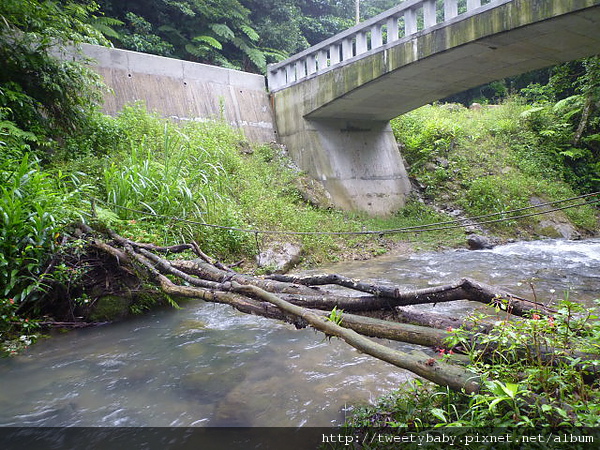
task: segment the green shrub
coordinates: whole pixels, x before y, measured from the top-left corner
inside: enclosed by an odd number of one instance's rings
[[[596,373],[600,359],[582,359],[581,353],[588,352],[597,353],[600,343],[600,325],[594,311],[565,299],[560,304],[555,317],[544,317],[533,313],[531,320],[499,321],[490,332],[473,334],[462,329],[454,330],[448,341],[448,347],[460,346],[466,350],[470,361],[468,368],[483,379],[481,392],[468,395],[418,380],[383,398],[373,407],[359,408],[346,425],[353,427],[411,427],[421,429],[436,427],[472,427],[596,427],[600,425],[600,401],[597,376],[592,383],[587,379],[588,375]],[[475,326],[487,318],[480,315],[471,318]],[[453,358],[441,349],[442,358]],[[557,353],[548,353],[549,348]]]
[[[11,353],[33,339],[29,334],[35,324],[27,315],[34,314],[52,276],[47,270],[50,259],[57,246],[63,226],[75,216],[69,203],[76,199],[79,193],[77,190],[67,190],[63,187],[72,185],[65,175],[58,173],[52,175],[42,171],[38,161],[26,154],[19,160],[0,160],[0,290],[0,340],[6,352]]]
[[[461,124],[453,115],[460,114],[461,107],[457,105],[452,105],[446,109],[439,107],[424,107],[392,121],[392,127],[395,138],[404,145],[403,153],[413,173],[423,168],[424,165],[437,157],[447,157],[459,139],[464,137],[465,131]]]
[[[553,105],[544,104],[533,107],[526,105],[520,98],[512,98],[501,105],[486,106],[479,110],[470,110],[457,105],[434,105],[420,108],[392,121],[392,127],[397,138],[403,147],[402,152],[409,165],[409,173],[423,186],[426,196],[438,204],[450,204],[463,209],[469,216],[477,216],[530,206],[529,200],[534,196],[549,201],[573,197],[579,193],[594,192],[597,166],[589,150],[572,147],[573,129],[572,119],[581,109],[581,99],[571,98]],[[564,211],[576,226],[591,230],[597,227],[594,210],[588,206]],[[489,225],[494,231],[510,232],[515,225],[532,225],[536,219],[526,219]]]

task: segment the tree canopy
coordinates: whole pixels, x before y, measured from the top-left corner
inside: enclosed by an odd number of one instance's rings
[[[99,0],[98,4],[106,16],[116,20],[108,35],[115,46],[128,49],[250,71],[264,72],[267,63],[274,62],[317,43],[353,25],[354,21],[355,0],[150,0]],[[362,17],[370,17],[396,4],[396,0],[363,0]]]
[[[92,2],[80,3],[69,1],[65,2],[26,0],[4,0],[0,5],[0,58],[3,62],[0,78],[0,125],[3,130],[13,130],[3,134],[10,140],[18,140],[22,146],[36,145],[47,146],[55,137],[68,135],[88,119],[90,110],[102,99],[97,88],[101,85],[98,77],[90,70],[76,62],[59,59],[54,56],[67,46],[71,47],[80,43],[109,44],[104,35],[94,24],[101,25],[102,19],[98,12],[98,5]],[[0,145],[9,147],[4,140]]]

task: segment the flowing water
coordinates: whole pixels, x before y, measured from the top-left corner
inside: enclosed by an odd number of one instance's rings
[[[226,306],[189,301],[181,310],[166,310],[114,325],[71,332],[40,342],[23,355],[0,361],[0,426],[329,426],[341,423],[348,405],[367,402],[411,378],[407,373],[357,352],[337,339],[327,340],[310,329],[296,330],[290,326],[259,317],[244,315]],[[532,285],[538,299],[556,299],[569,289],[571,300],[580,300],[590,305],[600,296],[600,239],[583,241],[545,241],[511,244],[484,251],[454,251],[382,257],[376,260],[338,264],[324,270],[373,281],[396,284],[406,288],[417,288],[449,283],[465,276],[498,286],[532,298]],[[470,302],[459,302],[458,306],[436,305],[438,311],[457,314],[472,307]]]

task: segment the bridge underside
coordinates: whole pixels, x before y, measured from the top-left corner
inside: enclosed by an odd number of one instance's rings
[[[340,67],[320,75],[315,75],[295,85],[273,93],[273,98],[279,139],[287,146],[292,156],[303,169],[322,182],[332,195],[334,203],[341,208],[366,211],[378,215],[390,213],[401,207],[410,188],[402,161],[388,123],[389,119],[436,100],[502,78],[600,53],[600,0],[515,0],[496,7],[431,29],[359,59],[349,61]]]

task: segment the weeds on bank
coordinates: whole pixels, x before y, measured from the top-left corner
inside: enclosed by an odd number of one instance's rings
[[[417,379],[382,399],[375,406],[358,409],[346,425],[353,428],[386,427],[402,427],[414,429],[469,427],[596,427],[600,425],[600,398],[598,376],[600,365],[600,323],[595,311],[567,299],[560,302],[556,315],[547,317],[534,312],[529,320],[500,320],[490,332],[477,331],[487,318],[481,315],[471,317],[471,330],[456,329],[446,343],[449,347],[460,348],[468,354],[470,361],[468,369],[479,375],[483,381],[481,392],[471,395],[455,392]]]
[[[32,318],[36,313],[36,304],[53,278],[50,272],[51,256],[60,243],[60,230],[65,223],[76,216],[69,210],[78,195],[78,189],[71,190],[65,188],[72,182],[61,172],[51,175],[42,171],[37,160],[27,153],[18,159],[0,158],[0,345],[0,353],[11,354],[28,345],[36,339],[35,333],[36,323]]]
[[[250,146],[237,131],[220,122],[173,124],[147,113],[141,105],[133,105],[124,109],[112,126],[103,126],[104,130],[121,130],[126,139],[118,144],[113,154],[97,156],[101,163],[91,163],[88,155],[85,162],[96,169],[96,176],[100,181],[97,191],[104,203],[97,208],[98,218],[127,236],[136,239],[167,243],[195,240],[207,251],[225,259],[234,259],[258,253],[272,240],[291,240],[300,243],[308,256],[307,265],[335,261],[336,255],[356,253],[357,258],[384,254],[396,240],[415,240],[415,233],[381,236],[315,235],[273,235],[218,228],[225,227],[263,231],[336,232],[400,228],[444,220],[444,216],[415,201],[396,215],[381,220],[355,213],[319,209],[305,202],[295,181],[303,175],[280,148],[274,145]],[[448,233],[427,234],[431,242],[447,242],[460,239],[460,231]],[[103,135],[102,141],[117,142]],[[192,223],[175,219],[186,219]]]
[[[52,263],[52,258],[63,245],[64,227],[75,220],[95,220],[134,240],[169,245],[194,239],[207,252],[226,260],[252,259],[271,239],[298,240],[307,253],[306,265],[333,261],[341,254],[365,257],[385,253],[393,240],[407,237],[309,235],[276,237],[202,225],[258,230],[301,231],[351,231],[395,228],[437,220],[438,216],[422,205],[416,203],[394,216],[383,220],[337,211],[322,210],[307,204],[293,182],[302,175],[277,146],[250,147],[236,130],[220,122],[175,124],[146,112],[142,105],[133,105],[125,108],[117,118],[95,114],[78,136],[69,136],[50,164],[44,165],[32,156],[29,147],[30,136],[3,128],[5,135],[0,143],[0,230],[2,237],[0,244],[0,340],[5,342],[5,353],[11,354],[34,340],[33,321],[46,288],[51,282],[73,284],[79,269]]]
[[[348,235],[274,235],[244,232],[237,230],[326,232],[400,229],[447,221],[448,217],[435,211],[417,199],[411,199],[403,209],[390,217],[375,218],[355,213],[321,209],[307,204],[295,182],[303,175],[277,146],[249,146],[238,132],[222,122],[176,124],[148,113],[142,105],[130,105],[117,118],[95,113],[78,135],[68,136],[50,165],[43,166],[29,156],[31,136],[3,127],[2,154],[2,175],[7,183],[1,193],[3,246],[0,263],[0,280],[6,288],[2,298],[20,303],[25,299],[33,304],[43,291],[45,266],[54,251],[64,225],[75,219],[96,220],[135,240],[166,244],[195,240],[207,252],[227,261],[250,260],[272,240],[297,241],[305,249],[305,266],[321,264],[344,258],[366,258],[383,254],[399,242],[415,243],[416,249],[436,249],[463,244],[464,234],[460,228],[419,233],[414,231],[391,234]],[[414,176],[426,185],[425,194],[459,206],[472,215],[521,206],[537,193],[553,198],[568,197],[572,192],[566,184],[533,177],[529,171],[510,167],[517,154],[506,142],[522,135],[522,123],[514,119],[526,109],[516,102],[496,109],[474,112],[452,106],[423,108],[394,121],[394,131],[402,142]],[[594,214],[583,207],[570,212],[577,224],[593,228]]]
[[[576,196],[583,186],[589,186],[585,192],[592,190],[593,177],[588,176],[591,168],[573,166],[570,147],[574,129],[570,119],[573,111],[549,106],[531,106],[516,97],[500,105],[494,105],[473,111],[457,104],[427,105],[393,120],[392,127],[396,137],[403,147],[402,151],[410,167],[410,173],[422,186],[424,195],[439,205],[449,205],[461,209],[471,217],[530,206],[531,197],[552,201]],[[576,226],[586,229],[594,229],[597,225],[596,213],[592,207],[582,207],[563,211]],[[488,225],[497,233],[510,233],[517,222],[509,221]],[[520,227],[535,225],[541,218],[518,219]]]

